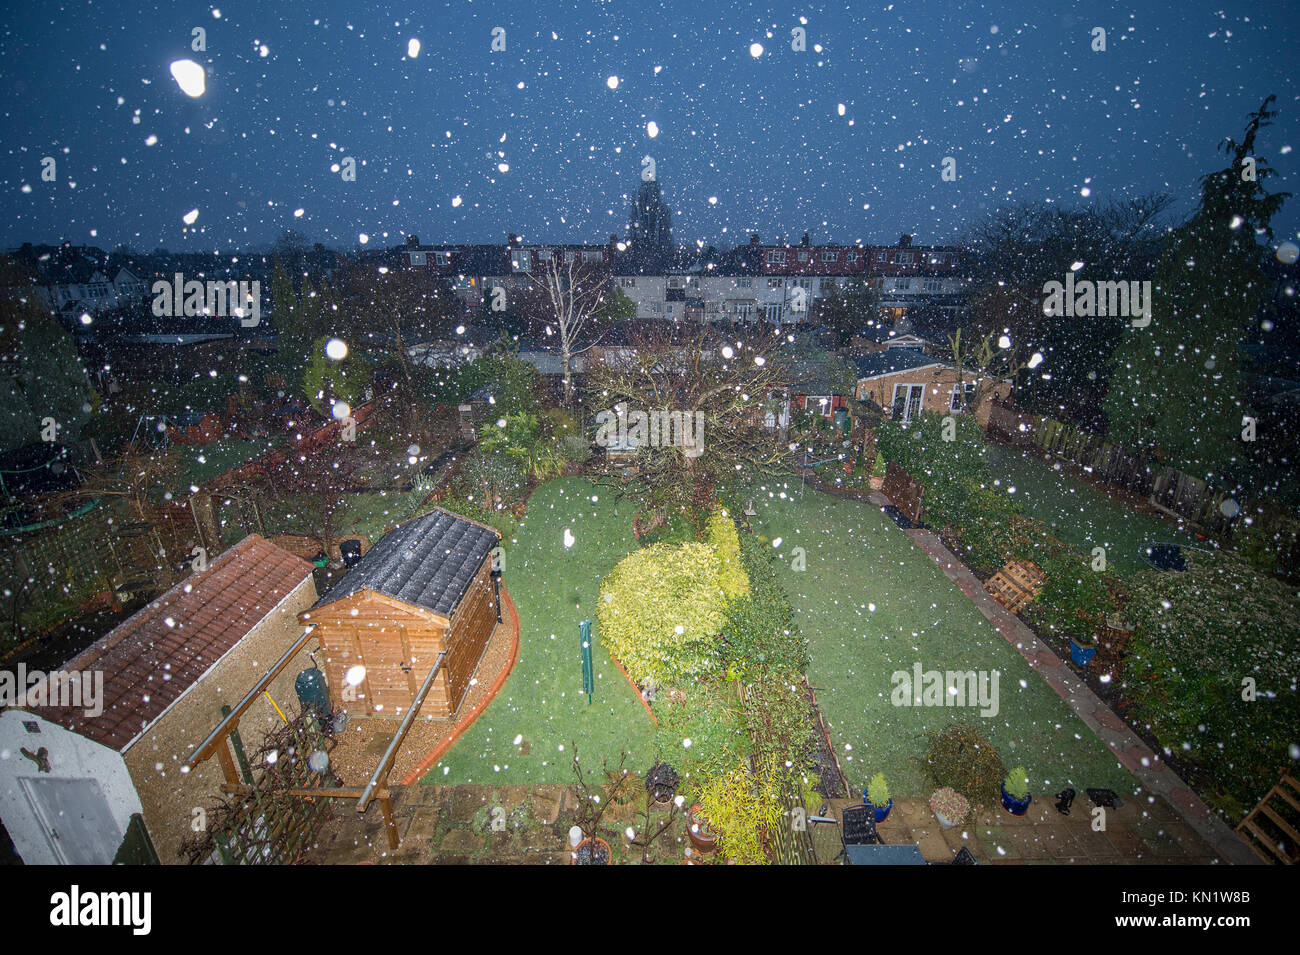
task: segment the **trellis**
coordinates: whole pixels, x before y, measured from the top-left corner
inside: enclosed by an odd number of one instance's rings
[[[313,846],[322,825],[331,814],[327,790],[342,785],[329,768],[317,773],[309,763],[314,754],[329,754],[334,745],[312,713],[304,712],[266,736],[252,760],[254,776],[252,784],[222,786],[231,798],[206,812],[206,829],[182,845],[182,854],[193,864],[273,865],[294,863]]]

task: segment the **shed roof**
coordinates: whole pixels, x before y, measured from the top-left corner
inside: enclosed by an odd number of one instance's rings
[[[880,377],[898,372],[933,366],[947,366],[945,363],[914,349],[906,348],[893,348],[883,351],[852,358],[860,381]]]
[[[313,609],[332,604],[366,589],[445,616],[451,616],[482,563],[500,539],[497,531],[441,509],[401,525],[383,536]]]
[[[92,718],[80,707],[38,707],[33,710],[49,720],[120,752],[152,725],[287,596],[312,575],[312,565],[257,535],[250,535],[214,559],[207,570],[187,578],[113,629],[107,636],[59,668],[67,673],[103,671],[103,713]]]

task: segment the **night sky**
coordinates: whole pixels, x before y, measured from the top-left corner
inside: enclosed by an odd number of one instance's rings
[[[954,241],[969,224],[1003,201],[1046,200],[1076,205],[1155,190],[1173,192],[1188,212],[1199,176],[1225,162],[1214,146],[1226,135],[1240,136],[1248,113],[1274,92],[1282,115],[1261,137],[1260,150],[1281,174],[1267,188],[1294,191],[1300,111],[1295,80],[1298,7],[1280,2],[1086,4],[1052,3],[859,2],[752,7],[732,2],[486,2],[387,6],[329,0],[306,3],[16,3],[6,0],[0,35],[1,247],[32,241],[189,250],[260,248],[288,227],[340,250],[392,245],[413,231],[427,242],[500,242],[512,231],[534,241],[600,242],[625,229],[644,154],[654,156],[679,241],[734,246],[752,231],[789,240],[893,242],[905,231],[925,242]],[[189,57],[207,70],[207,93],[186,97],[168,71],[171,61]],[[1295,200],[1273,221],[1279,242],[1300,228]],[[330,167],[349,155],[357,160],[357,181],[345,182]],[[791,29],[807,29],[807,52],[791,51]],[[44,156],[57,159],[57,183],[40,179]],[[945,155],[957,159],[957,182],[939,177]],[[1107,52],[1090,49],[1094,26],[1106,28]],[[192,28],[206,29],[206,52],[191,51]],[[506,29],[506,51],[493,53],[491,30]]]

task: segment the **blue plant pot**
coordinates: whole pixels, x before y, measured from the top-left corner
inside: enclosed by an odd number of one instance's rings
[[[878,824],[885,820],[892,808],[893,801],[892,797],[884,808],[874,806],[864,798],[864,805],[871,807],[874,811],[875,821]]]
[[[1032,800],[1032,795],[1028,795],[1023,802],[1017,800],[1008,794],[1003,783],[1001,789],[1001,799],[1003,807],[1009,812],[1014,815],[1020,816],[1025,814]]]
[[[1083,647],[1071,637],[1070,641],[1071,659],[1077,665],[1083,667],[1088,665],[1097,651],[1097,647]]]

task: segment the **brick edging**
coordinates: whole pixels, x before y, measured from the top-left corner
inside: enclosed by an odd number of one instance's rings
[[[501,603],[507,622],[511,629],[513,637],[509,660],[483,698],[459,720],[448,734],[416,767],[401,780],[400,785],[407,786],[416,784],[451,748],[459,737],[464,734],[494,699],[517,663],[520,647],[520,619],[512,599],[503,584],[500,591]]]
[[[627,682],[635,695],[651,719],[655,726],[658,726],[658,720],[649,704],[637,686],[616,656],[606,648],[611,660]]]

